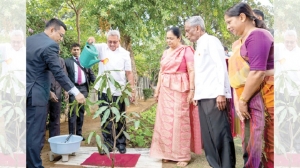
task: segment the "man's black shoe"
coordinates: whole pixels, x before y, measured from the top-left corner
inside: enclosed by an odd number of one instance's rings
[[[122,154],[126,153],[126,146],[124,145],[120,145],[117,147],[119,152]]]
[[[76,136],[81,136],[83,138],[82,141],[85,141],[85,139],[82,135],[78,135]]]
[[[119,152],[122,154],[126,153],[126,148],[122,148],[124,149],[119,149]]]

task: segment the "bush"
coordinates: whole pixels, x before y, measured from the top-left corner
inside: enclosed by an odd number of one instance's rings
[[[131,147],[135,147],[150,148],[153,132],[156,114],[156,109],[157,105],[153,106],[148,110],[144,112],[140,113],[140,127],[136,130],[134,126],[135,125],[130,125],[126,128],[128,128],[127,132],[130,134],[130,139],[129,146]]]
[[[153,90],[151,89],[143,89],[144,101],[145,101],[152,96],[153,92]]]

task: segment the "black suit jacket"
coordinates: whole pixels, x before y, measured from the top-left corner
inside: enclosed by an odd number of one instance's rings
[[[60,65],[58,54],[59,48],[58,44],[44,33],[40,33],[35,35],[31,36],[26,39],[26,94],[27,98],[32,96],[32,106],[46,106],[48,102],[49,98],[50,86],[50,82],[49,71],[51,71],[55,78],[61,86],[63,88],[68,92],[74,85],[63,71],[62,67]]]
[[[61,97],[62,89],[60,85],[55,79],[52,73],[50,72],[50,89],[53,93],[54,92],[58,99],[58,101],[61,101]],[[59,57],[60,64],[62,68],[63,69],[65,74],[67,74],[67,71],[65,66],[65,62],[63,58]]]
[[[74,65],[75,59],[74,61],[73,55],[72,57],[65,59],[65,63],[69,79],[75,84],[75,72]],[[89,88],[89,85],[94,82],[96,78],[95,77],[94,73],[93,72],[90,68],[83,68],[83,67],[81,68],[85,71],[86,83],[85,83],[87,88]]]

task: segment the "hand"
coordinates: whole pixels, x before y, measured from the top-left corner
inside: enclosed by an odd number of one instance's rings
[[[53,102],[58,102],[58,99],[54,92],[50,91],[50,100]]]
[[[81,93],[80,93],[76,95],[75,98],[77,102],[81,104],[85,104],[85,100],[86,102],[84,95]]]
[[[239,104],[238,103],[234,105],[235,107],[235,111],[241,121],[244,122],[244,118],[245,119],[239,110]]]
[[[90,45],[91,44],[95,43],[95,38],[93,37],[89,37],[87,41]]]
[[[198,105],[198,101],[197,100],[193,100],[193,105],[196,106]]]
[[[225,110],[226,106],[226,97],[223,95],[219,95],[216,99],[217,106],[220,111],[221,111]]]
[[[69,95],[68,92],[65,91],[64,93],[64,97],[67,101],[69,99]]]
[[[193,102],[194,94],[194,90],[190,90],[189,95],[188,93],[187,101],[188,103],[192,103]]]
[[[239,100],[238,106],[239,110],[238,111],[240,112],[244,119],[250,119],[251,117],[248,111],[248,107],[247,103],[241,100]]]
[[[135,92],[133,92],[131,93],[130,102],[132,102],[132,104],[135,100]]]
[[[155,92],[154,97],[156,102],[158,102],[158,97],[159,93]]]

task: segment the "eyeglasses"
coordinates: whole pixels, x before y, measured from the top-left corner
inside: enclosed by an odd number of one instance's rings
[[[109,44],[116,44],[120,41],[108,41]]]
[[[64,36],[64,34],[63,34],[59,32],[58,32],[61,38],[65,37]]]
[[[286,44],[291,44],[291,45],[296,43],[294,42],[296,41],[285,41]]]

